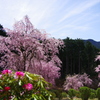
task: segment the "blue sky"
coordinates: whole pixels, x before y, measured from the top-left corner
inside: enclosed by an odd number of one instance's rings
[[[60,39],[64,39],[67,37],[74,39],[80,38],[81,39],[93,39],[97,41],[100,41],[100,0],[0,0],[0,24],[1,24],[6,28],[10,28],[11,30],[14,23],[17,20],[21,20],[27,14],[35,28],[40,29],[44,29],[47,33],[51,34],[51,37],[60,38]]]

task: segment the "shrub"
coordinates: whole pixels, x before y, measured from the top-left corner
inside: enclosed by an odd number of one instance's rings
[[[51,85],[47,82],[46,82],[42,76],[36,74],[32,74],[28,72],[23,72],[17,71],[19,72],[14,72],[10,70],[3,70],[1,74],[0,75],[0,100],[6,100],[4,99],[9,100],[52,100],[52,94],[46,89]]]
[[[99,100],[100,100],[100,88],[97,88],[96,92],[96,96],[98,99]]]
[[[67,93],[66,92],[62,92],[61,94],[63,98],[66,97],[67,97]]]
[[[55,94],[56,98],[59,98],[59,100],[63,98],[63,96],[62,92],[63,94],[62,90],[56,89],[52,89],[48,90]],[[64,95],[65,95],[65,94],[64,93]]]
[[[89,98],[92,99],[96,98],[96,94],[95,93],[91,93]]]
[[[69,89],[68,92],[69,97],[70,97],[72,100],[74,96],[75,98],[76,92],[77,91],[73,89]]]
[[[61,92],[63,91],[60,90],[55,90],[56,97],[60,99],[62,98]]]
[[[51,95],[51,100],[54,100],[56,98],[56,94],[54,92],[50,91],[49,92],[52,96]]]
[[[76,90],[75,91],[75,96],[79,98],[81,97],[80,94],[80,92]]]
[[[92,99],[96,98],[96,91],[93,89],[91,89],[90,97],[88,98]]]
[[[81,95],[82,100],[88,100],[89,96],[90,98],[91,89],[87,87],[80,87],[79,91],[80,93],[80,97]]]

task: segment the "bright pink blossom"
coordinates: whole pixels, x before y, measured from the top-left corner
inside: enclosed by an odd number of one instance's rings
[[[25,73],[21,72],[16,72],[15,75],[16,78],[23,77],[24,77]]]
[[[32,90],[33,89],[33,85],[30,83],[26,83],[28,84],[24,84],[23,87],[24,89],[28,90]]]
[[[10,87],[4,87],[5,92],[6,91],[10,90]]]
[[[13,71],[6,69],[8,70],[4,70],[3,69],[2,74],[11,74],[12,72]]]

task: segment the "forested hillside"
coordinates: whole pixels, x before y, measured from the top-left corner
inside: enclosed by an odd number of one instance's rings
[[[97,65],[96,61],[95,63],[95,58],[97,55],[99,51],[100,50],[93,45],[92,44],[91,42],[87,41],[84,42],[83,40],[79,39],[73,39],[67,38],[63,40],[65,44],[65,48],[61,51],[60,52],[60,56],[59,54],[61,61],[62,59],[62,67],[61,74],[62,72],[62,77],[64,77],[69,74],[73,74],[71,75],[75,74],[73,73],[78,74],[86,73],[90,75],[96,74],[94,72],[94,69]]]

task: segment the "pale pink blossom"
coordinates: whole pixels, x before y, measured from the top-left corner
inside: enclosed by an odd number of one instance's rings
[[[100,72],[100,65],[97,65],[99,66],[95,68],[96,73],[97,72]]]
[[[100,87],[100,83],[99,81],[98,87]]]
[[[0,75],[0,78],[2,78],[2,75]]]
[[[78,90],[80,87],[85,86],[90,86],[92,83],[92,81],[86,73],[82,74],[84,75],[79,75],[79,74],[71,76],[71,75],[66,77],[66,82],[65,80],[64,84],[63,88],[64,86],[64,90],[68,90],[72,88]]]
[[[95,72],[99,73],[98,74],[98,79],[100,79],[100,65],[97,65],[99,66],[95,68]],[[100,88],[100,81],[98,85]],[[99,60],[100,60],[100,59],[99,58]]]
[[[33,89],[33,85],[30,83],[26,83],[28,84],[24,84],[23,87],[25,89],[29,91]]]
[[[84,85],[89,86],[91,85],[93,81],[92,82],[92,78],[91,80],[88,75],[85,73],[83,75],[79,75],[78,80],[79,78],[79,82],[80,80]]]
[[[13,72],[11,70],[5,69],[7,70],[4,70],[3,69],[2,74],[11,74]]]
[[[0,90],[0,92],[3,92],[3,90]]]
[[[95,58],[95,61],[100,60],[100,55],[96,55],[98,56]]]

